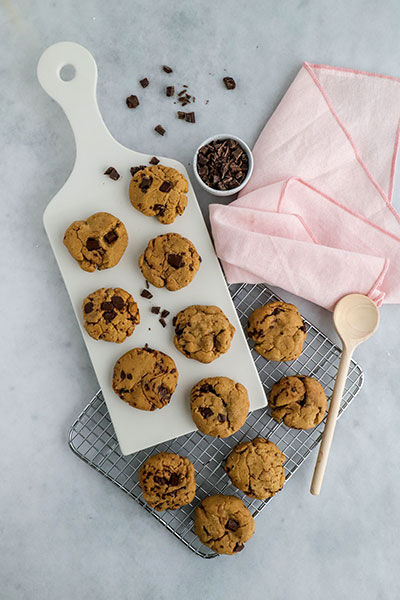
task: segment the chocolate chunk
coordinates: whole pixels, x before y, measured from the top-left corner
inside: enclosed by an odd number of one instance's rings
[[[164,65],[163,64],[162,69],[164,72],[169,74],[173,72],[173,69],[170,67],[166,65]]]
[[[151,299],[153,296],[153,294],[146,289],[145,289],[143,290],[142,290],[140,295],[145,298],[147,299]]]
[[[127,379],[132,380],[133,377],[131,373],[128,373],[127,375]]]
[[[167,324],[166,323],[164,319],[162,318],[160,318],[159,321],[161,325],[165,328]]]
[[[159,160],[157,157],[153,156],[150,160],[149,162],[151,165],[155,165],[159,164],[160,161]]]
[[[245,178],[249,167],[247,154],[243,150],[238,142],[232,139],[215,140],[200,148],[197,157],[197,170],[201,178],[210,188],[221,190],[228,190],[233,189],[239,186]]]
[[[120,374],[121,380],[124,380],[126,378],[126,374],[122,369]]]
[[[111,322],[117,315],[117,313],[113,310],[111,310],[111,311],[103,313],[103,317],[106,322]]]
[[[162,485],[166,485],[168,483],[165,477],[161,477],[156,475],[153,478],[153,479],[157,484]]]
[[[185,121],[191,123],[195,123],[195,114],[194,112],[190,112],[185,114]]]
[[[84,309],[84,313],[87,314],[91,313],[93,310],[94,306],[93,302],[89,302],[85,304]]]
[[[168,264],[175,268],[179,268],[185,265],[184,264],[183,257],[179,254],[169,254],[167,258],[167,260]]]
[[[113,311],[114,307],[114,306],[112,302],[108,302],[104,301],[106,302],[102,302],[101,306],[101,310],[106,311]]]
[[[306,327],[305,323],[303,321],[303,325],[300,327],[298,328],[305,333],[306,333],[307,330]]]
[[[109,244],[113,243],[114,242],[118,239],[118,236],[115,231],[110,231],[104,236],[104,240]]]
[[[130,168],[130,172],[133,177],[137,172],[146,168],[146,166],[144,165],[138,165],[140,166],[132,167]]]
[[[174,94],[175,90],[174,86],[167,86],[165,92],[167,97],[172,97]]]
[[[94,238],[91,237],[87,239],[86,244],[86,248],[90,251],[97,250],[100,248],[100,244],[98,240]]]
[[[174,316],[172,322],[172,324],[175,328],[177,318],[175,317],[177,316]]]
[[[165,212],[167,206],[159,204],[155,204],[153,207],[153,211],[154,210],[161,216],[163,216]]]
[[[159,124],[153,129],[163,137],[166,131],[160,124]]]
[[[121,310],[125,305],[123,298],[117,295],[114,295],[111,299],[111,301],[113,305],[116,309]]]
[[[217,418],[219,423],[223,423],[227,420],[226,419],[225,415],[224,415],[220,413],[219,413]]]
[[[234,548],[234,552],[236,553],[242,551],[244,548],[244,544],[240,543],[237,543]]]
[[[228,90],[231,90],[236,88],[236,84],[235,80],[231,77],[225,77],[224,76],[223,81],[225,85]]]
[[[212,410],[208,407],[201,407],[200,406],[199,411],[203,418],[207,419],[208,418],[214,414]]]
[[[126,99],[126,103],[128,107],[128,108],[133,109],[140,105],[137,95],[131,95]]]
[[[169,484],[173,486],[175,486],[179,484],[180,480],[180,476],[176,473],[172,473],[169,480]]]
[[[202,393],[211,393],[216,394],[216,391],[214,387],[210,384],[206,383],[201,386],[199,391]]]
[[[186,113],[182,111],[177,111],[177,113],[178,119],[182,120],[186,119],[185,118]]]
[[[166,318],[170,313],[171,312],[165,309],[161,312],[161,317],[164,318]]]
[[[187,92],[185,91],[187,90],[183,89],[178,93],[178,97],[180,97],[184,94]]]
[[[238,529],[239,525],[239,522],[232,518],[229,518],[226,523],[225,526],[225,528],[233,532],[234,532]]]
[[[151,312],[155,314],[159,314],[160,308],[159,306],[154,306],[152,307],[151,308]]]
[[[151,186],[153,181],[153,178],[151,177],[144,176],[143,175],[142,180],[139,185],[139,188],[143,191],[141,192],[146,193]]]
[[[170,392],[165,386],[161,385],[158,388],[158,392],[160,396],[161,399],[164,400],[168,399],[171,397],[171,393]]]
[[[139,81],[139,82],[142,87],[142,88],[146,88],[149,84],[149,82],[148,78],[143,78],[143,79]]]
[[[167,193],[173,189],[174,185],[172,182],[168,181],[164,181],[159,188],[159,191],[166,193]]]
[[[145,282],[146,289],[149,289],[150,285],[149,287],[149,283],[146,279]]]
[[[284,309],[278,307],[276,308],[275,308],[271,314],[272,317],[272,315],[274,316],[280,313],[280,312],[284,312]]]
[[[120,175],[114,167],[108,167],[104,173],[104,174],[109,176],[111,180],[118,180],[120,177]]]

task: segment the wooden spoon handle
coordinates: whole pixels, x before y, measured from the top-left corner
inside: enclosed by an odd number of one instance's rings
[[[339,410],[353,351],[348,350],[344,346],[336,378],[325,427],[322,438],[312,480],[310,491],[312,495],[319,495],[321,488],[331,446]]]

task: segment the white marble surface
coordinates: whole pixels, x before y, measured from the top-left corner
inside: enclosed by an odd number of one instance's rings
[[[42,224],[42,211],[69,174],[75,157],[71,130],[59,107],[41,90],[34,75],[39,54],[51,43],[69,39],[89,47],[99,64],[99,102],[106,124],[121,143],[147,152],[171,155],[188,164],[198,142],[221,129],[239,135],[252,144],[304,59],[400,76],[400,6],[397,0],[377,2],[361,0],[311,1],[158,1],[146,2],[10,0],[0,4],[0,98],[2,251],[0,256],[2,308],[0,379],[2,410],[0,422],[0,596],[2,600],[93,599],[259,599],[283,600],[394,599],[400,595],[398,568],[400,519],[400,414],[398,393],[400,307],[383,307],[380,331],[356,354],[367,375],[363,391],[339,423],[322,496],[315,498],[308,493],[314,459],[304,466],[257,520],[257,534],[241,556],[205,561],[195,556],[126,496],[75,457],[67,447],[67,434],[70,424],[98,387]],[[196,126],[179,127],[168,104],[154,88],[143,92],[140,111],[127,111],[123,99],[136,88],[139,76],[162,80],[159,64],[171,64],[175,69],[173,80],[188,83],[196,96]],[[329,313],[300,300],[303,312],[333,336]],[[238,79],[238,89],[228,95],[219,81],[227,73]],[[163,139],[151,131],[157,122],[165,123],[168,133]],[[210,197],[196,187],[205,214]]]

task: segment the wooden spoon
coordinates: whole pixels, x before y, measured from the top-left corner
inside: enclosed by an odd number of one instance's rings
[[[379,322],[379,310],[373,301],[365,295],[359,294],[351,294],[344,297],[336,304],[333,314],[333,318],[336,330],[342,342],[343,348],[327,418],[317,459],[310,490],[312,495],[319,495],[329,454],[341,401],[353,352],[358,345],[368,339],[377,329]]]

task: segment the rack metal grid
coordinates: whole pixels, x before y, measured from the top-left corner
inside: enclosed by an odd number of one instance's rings
[[[69,446],[79,457],[125,492],[145,509],[201,558],[212,558],[218,555],[202,544],[193,532],[193,513],[196,506],[205,496],[217,493],[234,494],[240,497],[255,517],[263,510],[271,499],[264,501],[249,498],[232,486],[223,468],[223,461],[237,443],[261,436],[273,441],[283,452],[287,459],[285,463],[286,484],[320,441],[325,421],[311,430],[295,430],[273,420],[267,409],[259,409],[250,413],[245,424],[237,433],[226,439],[219,439],[206,436],[197,431],[127,456],[121,454],[105,403],[100,390],[72,425],[69,434]],[[138,469],[149,456],[162,451],[174,452],[188,457],[195,466],[197,487],[196,498],[191,504],[174,511],[156,512],[144,502],[137,476]],[[251,351],[266,393],[277,380],[286,375],[299,373],[317,378],[325,389],[328,399],[331,395],[340,357],[340,350],[318,329],[304,318],[307,328],[307,337],[303,352],[297,360],[289,363],[269,362],[252,350]],[[240,284],[229,287],[242,327],[246,326],[249,315],[257,307],[280,298],[263,285]],[[340,410],[340,416],[360,390],[363,383],[363,372],[359,365],[352,360]]]

